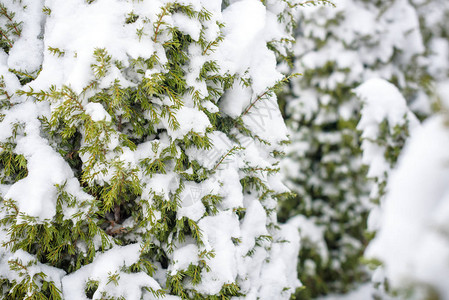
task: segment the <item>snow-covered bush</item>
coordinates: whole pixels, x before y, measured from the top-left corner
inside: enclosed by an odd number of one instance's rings
[[[360,137],[356,129],[360,116],[361,103],[353,93],[353,89],[368,79],[378,77],[391,81],[399,88],[414,111],[424,115],[431,111],[422,82],[429,78],[425,70],[425,63],[420,60],[425,49],[421,38],[418,17],[414,7],[406,0],[385,1],[342,0],[334,1],[337,7],[323,6],[301,9],[293,71],[304,74],[292,82],[285,98],[286,105],[285,114],[292,142],[287,150],[288,158],[284,160],[283,167],[288,186],[297,193],[297,197],[289,199],[281,205],[280,216],[283,221],[298,215],[303,216],[291,221],[299,226],[302,239],[298,270],[300,278],[306,288],[299,292],[299,297],[306,298],[333,292],[345,292],[357,281],[367,279],[359,261],[367,242],[365,234],[367,216],[371,206],[369,202],[369,183],[365,181],[366,171],[361,158]]]
[[[141,1],[99,0],[0,1],[1,48],[0,53],[0,197],[0,292],[4,299],[152,299],[164,294],[166,298],[227,299],[233,296],[244,296],[248,299],[286,299],[299,284],[295,270],[298,242],[295,229],[276,224],[276,201],[287,192],[277,176],[278,154],[287,135],[274,92],[286,79],[276,70],[276,54],[285,53],[282,41],[288,40],[293,6],[290,1],[152,0]]]
[[[380,222],[385,204],[385,195],[388,189],[387,185],[390,173],[391,173],[403,148],[404,144],[410,135],[419,126],[419,122],[417,118],[410,110],[407,105],[406,101],[397,88],[392,84],[382,79],[374,78],[364,83],[355,90],[363,105],[361,112],[361,118],[357,128],[361,133],[362,144],[361,147],[363,152],[362,157],[363,163],[369,167],[367,177],[373,183],[370,194],[370,198],[372,205],[368,219],[367,230],[373,237],[380,228]],[[390,292],[387,278],[385,278],[383,266],[376,261],[371,261],[376,270],[373,273],[372,280],[376,288],[378,293]]]
[[[448,262],[449,254],[448,240],[449,225],[448,194],[449,171],[448,164],[449,158],[447,150],[449,143],[449,121],[447,109],[428,119],[412,133],[399,158],[396,168],[392,172],[388,181],[388,190],[385,198],[379,230],[375,238],[367,248],[367,255],[380,260],[383,264],[386,276],[392,289],[400,293],[400,298],[419,299],[447,299],[449,295],[449,288],[447,281],[449,274]]]
[[[375,184],[373,186],[370,195],[371,200],[375,205],[371,211],[371,219],[368,223],[368,231],[375,231],[379,228],[377,222],[379,210],[382,205],[382,199],[385,194],[385,190],[389,175],[396,163],[399,155],[403,148],[405,142],[409,136],[411,131],[415,130],[419,125],[418,119],[410,110],[407,105],[406,101],[397,88],[392,84],[382,79],[375,78],[369,80],[355,89],[356,94],[362,102],[361,118],[358,124],[357,128],[361,133],[362,142],[361,147],[363,152],[362,156],[362,160],[365,165],[369,167],[367,174],[368,179],[373,180]]]
[[[405,100],[395,101],[391,98],[401,99],[400,95],[396,92],[373,82],[365,84],[358,89],[359,94],[369,95],[379,108],[384,99],[392,99],[383,105],[388,108],[388,120],[395,114],[398,122],[396,130],[390,127],[390,139],[385,144],[379,136],[372,136],[372,141],[379,146],[384,145],[384,157],[392,157],[384,168],[376,160],[380,162],[383,150],[364,139],[364,159],[370,160],[371,168],[381,167],[377,171],[385,170],[383,180],[374,185],[372,196],[378,195],[381,205],[374,207],[370,215],[369,228],[373,231],[378,231],[375,238],[367,248],[366,256],[380,264],[372,278],[391,293],[399,293],[399,298],[422,299],[446,299],[449,295],[445,278],[447,278],[447,239],[444,233],[447,229],[447,222],[441,220],[448,217],[445,211],[445,182],[448,178],[445,163],[447,156],[439,150],[445,147],[448,132],[447,123],[447,103],[449,66],[449,28],[446,20],[449,15],[449,3],[445,1],[412,0],[420,20],[421,31],[425,47],[425,56],[420,58],[420,62],[426,69],[430,80],[425,80],[426,88],[430,101],[439,112],[419,126],[410,113],[403,104]],[[364,126],[361,121],[360,125],[365,130],[369,130],[369,126]],[[388,155],[388,148],[392,150],[394,155]],[[396,167],[392,169],[396,162],[399,154],[399,159]],[[398,118],[403,113],[403,119]],[[406,147],[402,149],[405,140]],[[382,189],[378,190],[380,182]],[[367,110],[366,115],[371,115]]]

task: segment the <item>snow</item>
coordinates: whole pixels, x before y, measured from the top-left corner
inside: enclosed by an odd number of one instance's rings
[[[42,63],[43,57],[43,42],[40,37],[43,29],[41,25],[44,21],[44,18],[41,12],[43,7],[44,0],[35,0],[37,1],[27,0],[20,4],[27,7],[19,17],[22,24],[21,38],[16,42],[10,51],[8,61],[8,66],[13,69],[19,70],[23,72],[33,72],[38,70]],[[29,54],[33,52],[33,56]]]
[[[215,146],[211,149],[202,149],[200,150],[191,148],[186,151],[189,156],[190,157],[198,162],[202,166],[211,169],[215,167],[219,162],[232,148],[234,144],[225,134],[219,131],[214,131],[210,133],[209,132],[208,136],[211,142]]]
[[[164,125],[168,133],[172,139],[178,139],[182,138],[190,132],[194,132],[201,135],[205,134],[207,128],[211,126],[208,118],[205,113],[196,109],[185,106],[176,111],[175,117],[179,124],[179,129],[173,130],[169,124],[168,117],[163,120]]]
[[[90,66],[94,61],[92,54],[95,48],[106,48],[109,54],[116,60],[127,63],[128,57],[136,58],[141,57],[149,58],[154,50],[153,44],[149,39],[139,40],[134,36],[128,34],[131,29],[137,28],[137,24],[124,25],[116,20],[124,20],[126,13],[132,11],[132,5],[122,1],[110,1],[104,0],[96,1],[91,4],[83,3],[77,0],[64,1],[63,6],[59,1],[46,1],[46,5],[52,12],[45,22],[44,48],[53,47],[65,52],[64,57],[55,56],[48,51],[44,52],[44,58],[42,66],[42,71],[39,76],[31,85],[37,89],[46,89],[52,84],[57,86],[64,85],[70,86],[78,94],[93,78]]]
[[[63,270],[46,265],[39,262],[36,257],[20,249],[12,254],[6,255],[0,255],[0,262],[2,265],[7,264],[11,262],[17,262],[27,267],[28,275],[30,275],[37,284],[42,284],[42,279],[48,282],[52,282],[55,284],[56,288],[61,289],[61,278],[67,274]],[[18,281],[25,280],[27,279],[24,273],[19,274],[12,272],[6,268],[0,268],[0,276],[3,277],[12,278]],[[38,274],[43,273],[47,276],[43,277]]]
[[[265,7],[259,2],[255,0],[243,0],[230,5],[223,13],[223,19],[226,24],[224,31],[225,38],[220,48],[226,58],[234,62],[236,66],[238,66],[243,73],[248,65],[249,54],[253,51],[248,50],[253,46],[254,41],[258,34],[260,34],[265,24]]]
[[[297,228],[291,224],[285,224],[281,226],[279,238],[284,238],[286,242],[273,245],[272,254],[273,260],[267,267],[261,278],[262,284],[262,295],[261,299],[266,299],[266,300],[279,298],[280,296],[289,295],[287,294],[294,291],[292,289],[302,286],[297,278],[296,271],[291,266],[297,266],[300,239],[297,233]],[[283,282],[288,282],[288,290],[280,290],[275,286],[281,286]]]
[[[193,40],[198,41],[200,35],[201,29],[201,25],[194,19],[192,19],[187,16],[183,14],[176,14],[176,13],[171,16],[174,26],[181,28],[181,31],[186,34],[190,35],[190,36]]]
[[[199,221],[198,225],[201,229],[204,236],[205,246],[205,250],[209,251],[214,249],[215,256],[207,261],[210,268],[208,274],[196,288],[199,291],[206,294],[215,294],[219,292],[224,283],[232,283],[237,275],[238,263],[238,257],[236,251],[236,246],[232,243],[232,238],[240,236],[239,222],[237,216],[232,214],[231,211],[222,212],[215,216],[209,216],[204,218]],[[241,265],[240,267],[246,268]]]
[[[240,115],[251,101],[255,99],[283,77],[276,69],[276,56],[267,48],[266,43],[276,37],[276,30],[277,26],[272,26],[272,15],[266,12],[262,3],[255,0],[244,0],[235,3],[226,8],[223,14],[224,21],[227,25],[224,30],[224,40],[219,50],[219,52],[227,62],[222,67],[232,72],[238,72],[243,75],[247,70],[252,82],[252,100],[246,94],[251,92],[242,87],[234,86],[229,95],[222,99],[220,105],[224,112],[234,116]],[[236,99],[242,99],[235,103]]]
[[[407,125],[410,131],[412,131],[419,126],[419,122],[415,115],[410,111],[404,98],[396,87],[392,84],[382,79],[374,78],[367,81],[357,88],[355,92],[364,104],[361,113],[362,116],[357,127],[359,130],[363,131],[362,136],[363,163],[369,166],[369,171],[367,175],[370,178],[383,178],[385,173],[388,173],[391,168],[385,157],[384,146],[372,141],[376,141],[380,137],[379,126],[383,121],[387,121],[390,131],[394,131],[395,126]]]
[[[109,122],[111,121],[111,117],[100,103],[88,103],[88,104],[84,106],[85,111],[92,119],[92,120],[96,122],[104,120],[104,121]]]
[[[140,250],[141,245],[137,244],[130,245],[121,247],[117,246],[97,256],[93,262],[83,267],[75,272],[65,276],[62,279],[62,286],[64,298],[69,300],[74,299],[88,299],[85,294],[85,285],[88,280],[94,280],[99,282],[98,288],[95,292],[92,299],[101,299],[104,291],[110,296],[117,297],[123,297],[126,299],[140,299],[142,296],[142,287],[146,286],[156,290],[160,289],[159,284],[152,278],[143,272],[135,273],[120,273],[117,284],[110,282],[108,278],[111,274],[118,273],[122,267],[129,267],[139,260]]]
[[[221,100],[220,105],[221,110],[229,116],[232,117],[238,117],[250,103],[252,95],[252,90],[248,87],[246,87],[242,84],[238,84],[233,86],[230,90],[228,90]]]
[[[415,124],[418,122],[417,118],[408,111],[406,101],[396,87],[392,84],[382,79],[377,78],[373,78],[364,83],[355,90],[356,94],[364,100],[364,107],[361,112],[363,116],[359,124],[360,128],[364,128],[368,123],[374,122],[378,124],[386,119],[393,126],[397,124],[402,124],[404,121],[404,115],[412,119],[409,121]],[[369,138],[375,138],[372,136],[366,136]]]
[[[280,142],[287,139],[287,129],[284,123],[275,97],[271,97],[267,99],[263,98],[256,103],[249,112],[249,113],[243,116],[242,119],[246,126],[257,134],[261,138],[265,140],[272,140],[276,142]],[[255,101],[257,98],[252,101]]]
[[[180,219],[183,217],[186,217],[192,220],[197,221],[202,218],[206,211],[205,207],[201,201],[202,198],[209,193],[205,192],[205,184],[197,184],[193,182],[186,182],[184,191],[181,194],[181,201],[180,206],[177,212],[177,218]]]
[[[180,246],[174,251],[173,256],[173,260],[175,263],[171,266],[172,270],[171,272],[173,275],[179,270],[186,270],[190,264],[194,265],[198,263],[198,247],[194,244],[186,244],[188,245]]]
[[[240,179],[239,178],[239,174],[234,170],[230,169],[226,169],[219,172],[223,177],[223,185],[227,187],[224,189],[220,189],[220,194],[223,198],[223,199],[220,205],[223,209],[230,209],[234,208],[243,207],[243,201],[244,197],[242,189],[239,183]]]
[[[52,218],[56,212],[55,208],[56,204],[57,193],[56,184],[61,185],[70,179],[73,179],[74,175],[71,169],[61,156],[51,147],[45,139],[40,136],[40,126],[38,121],[39,111],[46,111],[47,107],[44,105],[27,102],[22,104],[14,106],[10,111],[8,116],[0,125],[1,131],[0,140],[4,142],[12,133],[12,124],[17,123],[21,123],[26,124],[24,129],[25,135],[18,138],[16,142],[16,146],[15,150],[17,154],[21,154],[27,159],[28,176],[10,186],[7,193],[5,193],[5,197],[17,201],[19,209],[29,215],[37,218],[41,221]],[[78,187],[72,186],[72,190],[76,193],[83,194],[78,182]]]
[[[173,187],[173,183],[175,183],[178,181],[174,178],[173,174],[156,174],[151,177],[148,181],[147,187],[151,186],[151,190],[150,188],[147,192],[145,189],[143,194],[154,192],[156,194],[163,195],[163,196],[167,201],[169,198],[168,194],[172,191]]]
[[[324,261],[328,260],[329,256],[325,240],[324,239],[324,235],[325,227],[315,224],[314,221],[307,218],[301,215],[297,215],[289,220],[288,224],[296,228],[300,233],[301,241],[304,245],[304,243],[310,243],[314,245],[317,249],[320,255]]]

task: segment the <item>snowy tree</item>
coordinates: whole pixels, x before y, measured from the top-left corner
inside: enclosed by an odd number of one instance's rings
[[[419,126],[419,122],[417,118],[410,110],[407,105],[406,101],[397,88],[392,84],[382,79],[372,78],[355,89],[356,94],[362,102],[361,118],[358,124],[357,128],[361,133],[362,142],[361,147],[363,152],[362,159],[364,164],[369,167],[367,177],[375,182],[370,194],[371,201],[376,204],[371,213],[377,215],[377,210],[384,195],[387,181],[390,173],[396,164],[398,156],[411,132]],[[378,228],[378,225],[369,223],[368,222],[368,229],[375,232]],[[371,223],[376,223],[374,215]]]
[[[286,79],[276,69],[276,55],[286,54],[283,41],[289,41],[294,5],[288,1],[157,0],[145,1],[93,0],[41,1],[0,1],[1,48],[0,53],[0,225],[0,281],[2,298],[8,299],[154,299],[165,294],[165,299],[228,299],[234,295],[252,299],[287,299],[299,284],[295,270],[298,242],[295,228],[277,225],[276,202],[288,192],[277,174],[280,153],[287,134],[274,93]]]
[[[449,144],[448,114],[446,109],[429,118],[412,133],[399,157],[397,168],[392,172],[387,184],[388,190],[385,198],[383,212],[380,224],[380,229],[375,238],[367,248],[367,256],[381,260],[383,264],[386,276],[392,289],[402,298],[417,299],[447,299],[449,295],[447,280],[449,275],[447,263],[449,255],[448,240],[448,211],[448,189],[449,171],[447,163],[449,159],[446,148]],[[447,95],[444,107],[448,106]]]
[[[362,143],[361,148],[363,152],[362,159],[363,163],[369,167],[366,177],[373,182],[370,194],[370,198],[372,205],[368,219],[367,230],[373,237],[379,229],[385,203],[385,195],[388,189],[387,185],[389,176],[396,164],[398,158],[408,137],[419,127],[419,122],[416,116],[410,111],[404,98],[394,85],[382,79],[375,78],[369,80],[358,87],[355,91],[363,104],[360,121],[357,127],[361,132]],[[375,270],[372,276],[373,283],[377,289],[376,293],[381,295],[385,292],[390,292],[388,281],[384,274],[384,267],[377,261],[371,261]]]
[[[425,82],[429,77],[425,70],[425,63],[420,60],[425,49],[421,38],[418,16],[413,6],[407,0],[381,1],[344,0],[335,2],[336,8],[325,6],[302,9],[297,35],[298,39],[295,50],[294,71],[304,75],[292,82],[285,98],[285,115],[290,129],[291,143],[287,151],[288,157],[282,164],[288,186],[298,195],[282,203],[280,215],[282,221],[289,220],[299,228],[302,240],[298,269],[300,278],[306,288],[297,293],[302,299],[332,292],[346,292],[355,282],[368,279],[359,261],[368,240],[365,233],[367,215],[370,210],[369,196],[370,184],[364,180],[366,171],[361,158],[360,137],[356,129],[360,117],[361,103],[353,93],[353,89],[370,78],[379,77],[390,81],[396,85],[405,96],[409,106],[421,115],[429,114],[430,108],[426,95]]]
[[[443,183],[446,172],[443,161],[447,159],[438,149],[443,146],[447,138],[447,103],[449,66],[447,63],[449,56],[448,26],[445,20],[449,14],[449,7],[447,1],[412,0],[420,19],[420,25],[425,47],[425,56],[420,58],[420,62],[426,69],[431,80],[427,81],[426,88],[430,101],[439,112],[419,126],[414,118],[404,105],[404,101],[398,93],[383,83],[369,82],[357,89],[362,98],[371,98],[370,102],[380,108],[385,99],[391,99],[385,109],[378,110],[377,118],[383,115],[380,111],[386,112],[384,122],[385,135],[381,134],[376,136],[370,133],[368,122],[358,124],[370,138],[365,141],[364,157],[374,170],[385,171],[383,176],[374,176],[377,181],[372,192],[372,196],[378,196],[380,205],[373,208],[368,226],[372,231],[378,231],[375,238],[367,248],[366,256],[380,266],[376,270],[372,278],[390,293],[397,294],[402,298],[419,299],[445,299],[449,295],[446,284],[441,279],[447,276],[444,260],[447,254],[446,240],[443,233],[447,225],[442,219],[444,214],[445,198],[439,196],[444,190]],[[376,113],[367,109],[364,115],[371,119]],[[381,156],[388,158],[389,163],[382,168]],[[398,155],[400,159],[395,169],[390,169],[396,162]],[[410,140],[401,149],[410,134]],[[432,178],[433,184],[426,178]]]

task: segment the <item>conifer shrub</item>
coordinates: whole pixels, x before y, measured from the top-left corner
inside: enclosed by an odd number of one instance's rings
[[[407,1],[376,1],[348,0],[335,2],[336,6],[318,6],[301,9],[296,37],[298,41],[294,49],[293,67],[288,70],[303,74],[292,81],[282,94],[281,105],[290,132],[291,142],[287,149],[287,156],[282,165],[287,184],[297,195],[282,202],[279,212],[280,221],[290,222],[299,228],[302,242],[299,256],[298,275],[304,286],[296,294],[299,299],[308,299],[331,293],[345,293],[361,282],[369,280],[370,275],[362,261],[364,250],[373,234],[366,232],[368,216],[373,206],[369,195],[372,183],[367,178],[367,168],[362,160],[361,137],[356,127],[360,120],[361,102],[352,91],[364,81],[377,77],[390,81],[403,93],[409,107],[422,118],[431,112],[428,98],[430,77],[424,59],[425,49],[423,44],[416,9]]]
[[[447,183],[449,176],[447,165],[448,158],[446,148],[448,144],[448,121],[447,110],[441,110],[428,118],[420,125],[410,132],[410,136],[400,154],[394,170],[389,175],[387,182],[387,191],[381,204],[382,217],[379,222],[377,234],[368,247],[366,255],[370,258],[376,259],[382,264],[380,269],[383,274],[379,278],[385,278],[389,292],[402,299],[446,299],[449,294],[446,278],[448,274],[446,259],[448,254],[447,239],[448,218]],[[447,97],[441,107],[447,107]]]
[[[432,181],[444,178],[437,175],[443,168],[438,164],[446,158],[437,148],[432,148],[429,144],[445,144],[447,129],[445,124],[447,101],[447,82],[449,49],[448,26],[443,20],[448,16],[449,8],[447,1],[411,0],[411,4],[415,7],[425,48],[424,56],[419,58],[419,64],[425,68],[427,74],[421,82],[432,106],[432,114],[421,125],[405,105],[405,101],[398,91],[387,83],[376,80],[370,80],[357,89],[357,93],[364,103],[359,129],[363,130],[362,138],[363,158],[370,169],[369,176],[374,182],[370,195],[374,205],[371,210],[367,227],[375,238],[370,243],[365,254],[370,264],[375,267],[372,279],[379,288],[376,293],[380,295],[386,292],[402,298],[413,299],[444,299],[449,294],[439,279],[445,271],[440,268],[444,255],[443,247],[444,239],[434,238],[434,230],[441,231],[446,226],[440,220],[428,221],[430,211],[441,217],[445,212],[437,213],[443,205],[444,200],[434,196],[424,196],[430,191],[435,196],[442,187],[437,182],[431,183],[426,179],[431,177]],[[439,254],[427,259],[427,251]],[[396,242],[387,242],[393,235]],[[436,277],[425,275],[439,273]]]
[[[295,270],[298,242],[295,229],[277,224],[277,201],[288,193],[277,174],[282,145],[288,136],[276,100],[275,92],[287,79],[276,70],[276,56],[286,55],[285,46],[290,43],[295,5],[289,1],[149,0],[144,1],[92,0],[41,1],[24,0],[0,2],[0,225],[0,292],[3,299],[128,299],[229,299],[233,297],[287,299],[299,284]]]
[[[384,211],[387,204],[385,199],[390,187],[389,181],[390,175],[393,171],[408,139],[420,126],[419,120],[409,109],[405,99],[394,85],[382,79],[374,78],[364,83],[355,90],[358,97],[362,103],[361,118],[357,128],[361,133],[362,162],[368,167],[367,177],[372,183],[370,194],[370,200],[372,204],[367,222],[367,232],[374,237],[381,228],[384,216]],[[389,281],[385,274],[385,265],[370,254],[369,245],[368,250],[365,254],[369,267],[373,270],[372,281],[376,289],[375,294],[381,298],[385,293],[394,294],[395,290],[391,289]]]

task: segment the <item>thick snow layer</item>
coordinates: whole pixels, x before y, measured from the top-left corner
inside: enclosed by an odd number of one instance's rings
[[[182,138],[186,135],[191,131],[201,134],[205,133],[207,128],[210,127],[210,122],[208,118],[205,113],[196,109],[184,106],[176,111],[176,119],[179,123],[179,129],[173,130],[169,127],[168,120],[164,120],[164,124],[167,129],[168,133],[173,139]]]
[[[125,62],[131,57],[135,58],[140,57],[149,58],[155,49],[150,39],[139,40],[134,36],[129,34],[129,30],[136,30],[137,23],[125,25],[117,20],[124,20],[126,14],[134,9],[131,4],[123,1],[110,1],[104,0],[96,1],[91,4],[83,3],[77,0],[68,0],[63,3],[52,0],[45,3],[52,11],[45,24],[44,46],[45,50],[42,71],[37,79],[31,85],[39,89],[45,89],[52,85],[67,85],[73,88],[76,92],[80,92],[94,78],[91,71],[90,65],[94,63],[93,52],[95,48],[106,48],[108,52],[114,59]],[[63,57],[51,54],[47,47],[57,48],[64,53]]]
[[[232,237],[237,237],[241,236],[238,218],[229,211],[223,212],[215,216],[204,217],[198,224],[204,235],[205,239],[205,249],[209,251],[214,249],[216,255],[207,262],[211,270],[202,282],[197,286],[197,290],[206,294],[213,294],[218,293],[224,283],[231,283],[237,275],[238,265],[240,255],[236,256],[236,247],[232,241]],[[246,268],[242,264],[241,267]]]
[[[27,159],[28,176],[17,182],[10,187],[4,197],[17,201],[19,210],[31,216],[37,217],[40,220],[49,219],[53,217],[56,212],[56,203],[57,193],[56,184],[61,185],[67,181],[72,179],[76,181],[74,175],[67,162],[50,146],[46,140],[40,136],[40,125],[38,118],[42,111],[47,111],[48,106],[27,102],[13,107],[5,120],[0,123],[0,141],[4,142],[6,138],[12,134],[12,124],[17,123],[21,123],[26,124],[24,129],[25,135],[18,138],[15,150],[17,154],[21,154]],[[78,188],[72,191],[79,195],[84,194],[78,184]]]
[[[126,299],[141,299],[142,295],[142,287],[149,287],[155,290],[161,289],[159,284],[152,278],[143,272],[135,273],[120,273],[122,267],[129,267],[139,260],[140,250],[140,243],[121,247],[116,247],[102,254],[99,254],[92,263],[83,267],[75,272],[68,275],[62,278],[62,284],[64,299],[72,300],[88,299],[85,294],[85,286],[89,279],[100,282],[98,288],[94,294],[92,299],[101,299],[104,291],[110,296],[117,297],[123,297]],[[119,274],[117,285],[109,280],[109,275]]]
[[[252,99],[245,97],[240,98],[245,100],[234,100],[251,92],[244,88],[234,87],[226,98],[222,100],[220,104],[224,112],[232,116],[240,115],[251,101],[255,99],[283,77],[276,69],[276,56],[266,47],[266,42],[279,37],[278,24],[273,24],[272,19],[274,16],[269,12],[267,12],[261,2],[254,0],[243,0],[230,5],[223,13],[224,21],[227,25],[224,30],[224,40],[219,50],[226,62],[221,64],[224,69],[228,69],[231,72],[238,72],[243,75],[247,71],[250,79],[252,80]]]
[[[380,202],[378,206],[374,205],[371,210],[368,220],[368,230],[375,231],[380,228],[380,221],[382,213],[384,199],[384,195],[381,195],[381,186],[387,182],[390,173],[394,166],[387,158],[387,153],[388,147],[394,148],[398,148],[402,147],[402,138],[407,138],[409,134],[413,132],[421,125],[416,117],[409,109],[405,100],[397,88],[392,84],[382,79],[375,78],[364,83],[354,91],[364,104],[361,113],[361,118],[357,127],[361,132],[362,143],[361,148],[363,152],[362,162],[369,167],[367,177],[374,181],[370,196]],[[386,132],[381,133],[381,126],[387,126]],[[407,132],[401,132],[396,136],[398,131],[402,131],[407,130]]]
[[[404,98],[396,87],[392,84],[382,79],[374,78],[364,83],[354,91],[363,102],[363,107],[361,113],[362,116],[357,127],[362,132],[362,136],[363,163],[369,166],[369,171],[367,175],[370,178],[383,178],[385,173],[388,173],[391,168],[385,157],[385,146],[373,142],[380,138],[379,127],[382,122],[387,121],[390,131],[394,131],[395,126],[401,126],[406,124],[411,132],[420,124],[415,115],[410,111]]]
[[[95,122],[104,120],[108,122],[111,121],[111,117],[100,103],[88,103],[88,104],[84,106],[85,110],[85,111],[92,119]]]
[[[272,261],[267,264],[261,278],[262,283],[261,298],[267,300],[279,298],[286,296],[294,290],[291,290],[302,285],[297,278],[296,270],[293,270],[292,266],[296,266],[298,261],[298,255],[300,243],[300,238],[298,235],[297,227],[292,224],[281,225],[279,236],[277,238],[286,240],[282,243],[273,245],[271,252]],[[288,282],[289,290],[280,290],[279,287],[284,282]]]
[[[229,90],[227,92],[220,102],[221,107],[223,112],[232,117],[238,117],[251,102],[252,92],[250,88],[239,84],[240,85],[235,85]]]
[[[32,276],[40,277],[38,274],[42,272],[46,275],[46,278],[41,278],[49,281],[53,281],[58,289],[61,289],[61,278],[67,274],[63,270],[49,266],[50,265],[43,264],[37,261],[36,257],[20,249],[13,253],[4,254],[0,252],[0,262],[2,265],[6,265],[11,262],[15,261],[25,266],[29,264],[27,268],[28,274]],[[0,268],[0,276],[6,278],[12,278],[18,281],[24,280],[26,279],[23,273],[19,274],[12,272],[7,268]]]
[[[406,101],[396,87],[392,84],[382,79],[374,78],[364,83],[355,90],[356,94],[364,101],[364,106],[362,110],[362,118],[358,126],[362,129],[372,123],[380,124],[384,120],[386,120],[393,126],[404,123],[404,116],[412,118],[410,121],[416,124],[417,120],[415,116],[411,115],[407,106]],[[375,136],[367,136],[367,138],[375,138]]]
[[[9,67],[23,72],[33,72],[39,70],[43,60],[43,52],[44,44],[41,38],[43,31],[42,25],[44,22],[44,18],[42,12],[44,0],[29,0],[25,1],[21,1],[20,5],[27,7],[21,14],[16,16],[22,23],[21,37],[13,46],[9,53],[8,64]]]

